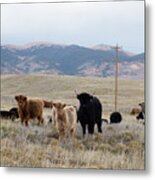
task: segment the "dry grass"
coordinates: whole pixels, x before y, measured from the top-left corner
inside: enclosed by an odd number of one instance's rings
[[[50,167],[73,168],[86,168],[109,169],[144,169],[144,126],[136,121],[134,116],[130,116],[129,113],[130,108],[140,102],[144,99],[144,94],[143,81],[121,80],[119,83],[119,110],[121,111],[123,118],[123,122],[120,124],[115,124],[111,125],[103,124],[103,131],[102,135],[95,133],[94,137],[89,137],[85,139],[82,138],[81,127],[78,123],[77,133],[74,144],[63,145],[59,143],[57,130],[50,124],[45,124],[42,126],[38,126],[32,121],[29,128],[24,127],[18,122],[13,122],[3,119],[1,121],[1,165],[4,166],[37,167]],[[56,76],[33,75],[29,76],[1,76],[1,106],[3,109],[7,109],[17,104],[16,103],[13,98],[15,94],[24,94],[33,97],[42,97],[46,99],[60,99],[70,104],[78,105],[78,102],[75,97],[74,90],[93,92],[100,98],[104,108],[104,117],[108,119],[110,114],[113,110],[114,98],[113,91],[114,83],[112,79],[94,78],[88,78]],[[44,114],[45,117],[52,112],[49,110],[45,109]]]

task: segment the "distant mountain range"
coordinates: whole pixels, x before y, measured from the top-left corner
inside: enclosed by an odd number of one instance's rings
[[[21,46],[11,45],[1,45],[1,74],[18,74],[41,73],[60,74],[69,75],[86,76],[109,77],[113,77],[115,73],[115,50],[112,46],[101,44],[102,45],[97,45],[93,47],[84,47],[77,45],[64,45],[54,44],[41,42],[33,43]],[[144,79],[144,53],[138,54],[134,54],[130,52],[120,49],[119,52],[119,75],[121,78]]]

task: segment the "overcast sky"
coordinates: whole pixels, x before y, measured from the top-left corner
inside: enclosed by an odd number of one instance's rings
[[[127,50],[136,53],[140,53],[144,51],[144,1],[129,1],[123,2],[110,2],[88,3],[68,3],[66,4],[62,3],[52,4],[54,3],[42,4],[3,4],[1,7],[1,38],[2,44],[24,44],[36,41],[45,41],[58,44],[76,44],[89,47],[98,44],[106,44],[113,45],[118,44]]]

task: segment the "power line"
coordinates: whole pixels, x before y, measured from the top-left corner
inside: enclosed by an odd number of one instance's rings
[[[117,103],[118,89],[118,50],[122,48],[118,46],[118,44],[114,47],[113,47],[116,51],[116,57],[115,70],[115,113],[117,110]]]

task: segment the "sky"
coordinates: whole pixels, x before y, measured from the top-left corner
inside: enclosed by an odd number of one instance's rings
[[[117,44],[124,49],[134,53],[139,53],[144,52],[144,1],[127,1],[123,2],[116,1],[118,2],[112,2],[70,3],[58,3],[24,4],[2,4],[1,9],[1,44],[12,44],[21,45],[33,42],[41,41],[46,42],[57,44],[64,44],[68,45],[73,44],[77,44],[82,46],[91,47],[100,44],[116,45]]]

